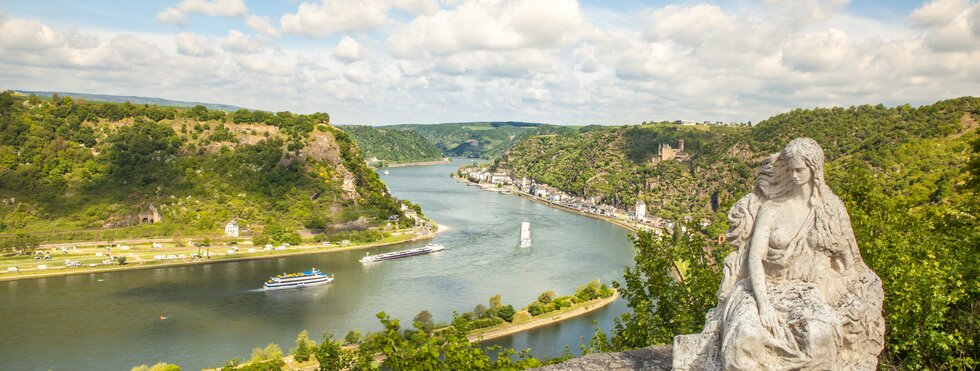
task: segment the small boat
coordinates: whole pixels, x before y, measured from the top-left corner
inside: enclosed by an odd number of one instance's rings
[[[334,280],[334,276],[328,276],[313,267],[310,271],[289,274],[283,273],[283,274],[271,277],[266,281],[263,287],[267,290],[271,290],[295,288],[299,288],[330,283]]]
[[[385,260],[389,260],[425,254],[443,250],[445,247],[439,244],[433,244],[431,243],[423,247],[412,249],[398,251],[371,256],[369,253],[358,261],[363,263],[370,263]]]
[[[521,225],[521,234],[520,247],[527,248],[531,246],[530,229],[530,223],[525,221]]]
[[[385,170],[384,173],[384,175],[389,175],[389,171],[387,170]]]

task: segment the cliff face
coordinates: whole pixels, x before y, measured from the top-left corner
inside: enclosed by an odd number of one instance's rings
[[[14,95],[8,92],[0,95],[0,195],[6,201],[0,205],[0,234],[71,231],[130,227],[136,235],[164,235],[219,232],[226,221],[236,219],[244,228],[251,224],[279,224],[286,228],[319,228],[328,223],[342,223],[364,217],[374,224],[385,223],[388,216],[402,214],[380,180],[364,163],[358,148],[343,131],[331,125],[326,114],[298,115],[285,112],[274,114],[245,110],[229,113],[198,107],[189,109],[129,104],[92,103],[65,98],[54,101]]]

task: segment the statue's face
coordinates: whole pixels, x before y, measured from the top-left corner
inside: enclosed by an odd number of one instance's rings
[[[792,178],[795,184],[799,185],[803,185],[809,183],[812,177],[811,171],[802,158],[798,157],[793,157],[789,159],[788,163],[791,173]]]

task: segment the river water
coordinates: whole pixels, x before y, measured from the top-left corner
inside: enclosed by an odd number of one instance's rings
[[[427,216],[450,228],[433,241],[447,247],[443,252],[368,265],[357,262],[365,250],[202,265],[0,282],[0,370],[46,370],[121,369],[164,361],[191,370],[217,366],[234,357],[247,359],[252,348],[278,342],[286,352],[294,345],[296,334],[305,329],[318,341],[325,331],[342,338],[350,329],[365,332],[381,329],[375,314],[383,310],[407,326],[418,311],[430,310],[436,322],[450,322],[452,311],[466,312],[495,294],[501,294],[504,303],[523,308],[546,289],[564,296],[593,278],[608,283],[621,277],[624,265],[632,264],[632,252],[626,230],[602,221],[550,208],[515,196],[487,192],[452,180],[449,175],[464,159],[452,164],[395,168],[382,177],[394,195],[420,204]],[[566,346],[577,354],[581,336],[588,340],[594,329],[593,321],[608,330],[613,318],[627,309],[621,299],[606,308],[554,325],[487,342],[520,349],[531,347],[536,357],[558,357]],[[257,290],[267,277],[278,273],[308,270],[312,266],[336,277],[336,281],[328,286],[271,292]],[[531,222],[533,246],[528,249],[518,247],[521,221]],[[424,241],[369,250],[372,254],[422,246]]]

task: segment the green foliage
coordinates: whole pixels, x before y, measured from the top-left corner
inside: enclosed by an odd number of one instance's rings
[[[498,317],[508,322],[512,322],[515,314],[515,310],[513,306],[508,304],[500,308],[497,313]]]
[[[496,358],[491,358],[481,347],[479,343],[468,342],[465,332],[451,327],[437,336],[421,331],[415,331],[403,336],[397,319],[391,319],[382,311],[378,316],[384,326],[380,345],[381,353],[385,356],[384,367],[397,370],[408,369],[443,370],[484,370],[523,369],[541,366],[541,362],[530,356],[529,350],[522,351],[517,356],[517,360],[512,359],[516,352],[512,349],[502,349],[498,347],[490,347],[487,351],[498,351]]]
[[[298,334],[296,341],[296,349],[292,352],[296,361],[301,362],[305,362],[309,360],[311,354],[316,346],[315,342],[309,339],[308,332],[304,330]]]
[[[431,143],[415,131],[386,129],[381,127],[363,126],[355,126],[343,126],[342,129],[353,137],[365,158],[377,158],[383,162],[398,163],[417,162],[439,160],[442,156],[442,152]]]
[[[181,367],[177,365],[161,362],[150,366],[144,364],[144,365],[137,366],[132,368],[131,371],[181,371]]]
[[[137,120],[133,125],[121,127],[116,133],[110,136],[111,145],[108,151],[109,172],[116,180],[124,183],[132,181],[139,185],[147,185],[164,179],[173,175],[173,167],[170,163],[180,146],[180,140],[171,128],[157,124]]]
[[[327,235],[326,239],[332,243],[336,244],[344,240],[359,244],[375,242],[390,237],[390,233],[376,230],[372,230],[359,231],[353,231],[332,233]]]
[[[539,295],[538,299],[537,300],[543,304],[547,304],[551,302],[556,296],[556,295],[553,290],[548,290]]]
[[[636,264],[624,270],[624,283],[614,282],[613,286],[618,289],[632,311],[622,314],[616,321],[612,343],[616,349],[636,348],[654,344],[670,344],[676,334],[700,332],[706,312],[715,306],[717,299],[715,295],[721,280],[721,269],[707,257],[703,249],[710,244],[698,233],[691,234],[679,233],[677,238],[670,236],[657,236],[647,231],[641,231],[632,237]],[[593,285],[577,292],[585,295],[602,289]],[[727,251],[716,251],[712,254],[721,257],[727,255]],[[683,272],[678,268],[682,261],[686,268]]]

